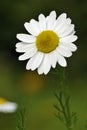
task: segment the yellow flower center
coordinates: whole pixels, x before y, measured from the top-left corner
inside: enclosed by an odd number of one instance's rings
[[[39,51],[46,53],[48,53],[54,50],[55,50],[59,43],[59,39],[58,35],[54,32],[50,30],[46,30],[48,31],[44,31],[40,33],[37,37],[36,42],[36,47],[37,47]]]
[[[5,104],[7,101],[5,99],[1,98],[0,99],[0,105]]]

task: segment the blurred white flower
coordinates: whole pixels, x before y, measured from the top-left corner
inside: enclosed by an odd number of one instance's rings
[[[0,112],[7,113],[11,113],[15,112],[17,108],[17,104],[6,100],[4,98],[0,98]]]
[[[77,46],[72,43],[77,40],[77,36],[75,35],[74,24],[71,24],[71,19],[69,18],[67,18],[67,14],[66,13],[62,13],[57,19],[56,13],[57,12],[53,11],[46,17],[42,14],[39,15],[38,20],[38,21],[31,19],[30,22],[25,22],[24,26],[28,32],[30,34],[17,34],[17,39],[18,39],[22,42],[17,43],[16,46],[16,51],[20,53],[25,53],[20,56],[19,55],[19,60],[25,60],[29,59],[29,60],[26,66],[26,69],[29,70],[31,69],[32,71],[36,69],[38,69],[38,73],[41,74],[46,74],[50,71],[51,67],[55,68],[57,63],[61,66],[64,67],[68,66],[67,65],[67,61],[66,63],[65,57],[69,57],[73,54],[71,53],[77,50]]]

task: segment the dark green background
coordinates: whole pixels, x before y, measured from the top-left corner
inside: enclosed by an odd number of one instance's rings
[[[59,122],[54,116],[55,108],[54,110],[53,105],[56,101],[55,97],[54,97],[53,93],[57,88],[55,84],[50,86],[48,82],[52,79],[55,79],[54,75],[50,74],[46,76],[39,76],[37,75],[39,74],[28,71],[25,70],[26,61],[22,62],[18,61],[18,58],[19,54],[15,52],[15,45],[18,41],[16,38],[16,34],[21,32],[26,33],[26,31],[23,26],[24,22],[28,21],[32,18],[33,18],[37,19],[38,15],[42,12],[46,17],[50,12],[50,11],[54,10],[58,13],[56,14],[59,15],[65,11],[72,20],[72,24],[73,22],[75,25],[76,33],[78,37],[78,40],[74,43],[77,45],[78,49],[73,55],[71,58],[67,59],[68,65],[68,66],[65,70],[67,74],[67,79],[69,86],[70,91],[72,100],[71,104],[71,108],[75,110],[77,112],[79,120],[78,121],[76,128],[76,130],[85,130],[84,125],[86,124],[87,116],[87,80],[86,82],[87,76],[87,1],[85,0],[29,0],[2,0],[4,1],[0,1],[0,33],[1,31],[0,40],[0,96],[4,97],[9,100],[16,102],[21,105],[26,106],[26,110],[28,114],[26,114],[26,130],[59,130],[65,130],[65,128],[62,123]],[[0,129],[3,130],[16,130],[17,118],[17,114],[4,114],[0,113],[1,116],[0,121]],[[56,84],[60,84],[59,78]],[[59,71],[57,75],[61,75],[59,74],[63,71]],[[58,66],[59,70],[62,68]],[[44,86],[45,87],[40,87],[40,86]],[[35,84],[33,83],[35,80]]]

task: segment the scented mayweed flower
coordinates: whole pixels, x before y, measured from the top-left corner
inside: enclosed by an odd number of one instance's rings
[[[68,66],[67,65],[67,61],[66,63],[65,57],[70,57],[72,54],[72,52],[76,51],[77,47],[72,43],[77,40],[77,36],[75,35],[74,24],[71,24],[71,19],[69,18],[67,18],[67,14],[66,13],[62,13],[57,19],[56,13],[57,12],[53,11],[46,17],[42,14],[40,14],[37,21],[33,19],[32,18],[29,22],[25,22],[24,26],[26,30],[27,30],[29,34],[17,34],[17,39],[18,39],[22,42],[17,43],[16,46],[16,51],[20,53],[25,53],[20,56],[19,55],[19,60],[25,60],[29,59],[28,63],[27,61],[26,69],[29,70],[31,69],[32,71],[36,69],[38,70],[38,74],[46,74],[50,71],[51,67],[55,68],[57,63],[61,66],[64,67]]]
[[[17,108],[17,104],[6,100],[7,99],[1,98],[0,99],[0,112],[7,113],[11,113],[15,112]]]

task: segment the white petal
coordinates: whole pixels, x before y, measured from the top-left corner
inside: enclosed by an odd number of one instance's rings
[[[56,21],[56,12],[54,11],[52,11],[48,17],[47,15],[46,21],[47,25],[47,29],[53,29],[53,26]]]
[[[58,30],[64,23],[66,20],[66,13],[64,13],[60,15],[56,21],[53,26],[54,30]]]
[[[71,24],[71,20],[72,19],[68,18],[65,20],[64,27],[66,25],[70,25]]]
[[[24,46],[28,47],[26,46],[32,46],[36,44],[34,43],[29,43],[20,42],[16,43],[15,47],[17,48],[26,47]]]
[[[32,48],[27,52],[26,52],[20,56],[19,55],[19,60],[26,60],[32,57],[32,56],[36,54],[37,50],[36,48]]]
[[[26,22],[24,25],[24,26],[28,32],[34,36],[37,36],[38,35],[36,31],[32,25],[30,23]]]
[[[24,46],[24,43],[23,42],[19,42],[17,43],[16,43],[15,47],[18,48],[16,47],[21,47],[23,43]]]
[[[31,19],[30,21],[30,25],[34,28],[37,33],[37,36],[40,32],[39,22],[35,21],[37,20]]]
[[[69,28],[73,25],[74,26],[73,24],[68,24],[67,22],[67,18],[65,22],[62,26],[57,32],[59,32],[59,34],[64,33],[65,30]]]
[[[24,47],[27,46],[31,46],[35,43],[30,43],[18,42],[15,47],[18,48]]]
[[[17,108],[17,104],[15,103],[7,102],[1,106],[0,107],[0,112],[8,113],[15,112],[15,111]]]
[[[56,51],[52,51],[54,52],[51,52],[49,56],[50,56],[51,64],[52,67],[55,68],[57,63],[57,55]]]
[[[62,20],[65,20],[67,16],[67,14],[65,13],[60,14],[62,15],[58,15],[60,16],[56,19],[60,21]]]
[[[37,52],[28,62],[26,68],[27,70],[31,69],[32,70],[36,70],[34,69],[38,68],[41,63],[43,59],[44,54],[40,52]]]
[[[17,108],[17,104],[9,102],[4,106],[4,112],[14,112]]]
[[[77,46],[75,44],[71,43],[68,45],[68,46],[71,51],[73,52],[77,50]]]
[[[42,14],[40,14],[38,18],[39,20],[39,24],[41,32],[42,31],[46,29],[46,19],[44,15]]]
[[[59,65],[63,67],[66,67],[67,65],[67,63],[64,57],[62,56],[57,52],[57,56]]]
[[[60,35],[63,31],[64,33],[64,30],[68,28],[71,24],[71,20],[72,19],[68,18],[66,19],[65,19],[61,25],[62,26],[59,26],[54,29],[57,34]]]
[[[59,33],[59,37],[64,37],[71,34],[72,31],[73,33],[74,29],[74,25],[69,25],[71,26],[66,27],[64,30]]]
[[[70,57],[72,54],[70,50],[66,47],[64,46],[60,43],[60,44],[57,49],[57,50],[59,53],[61,55],[65,57]]]
[[[68,48],[69,50],[73,52],[77,50],[77,46],[75,44],[71,43],[60,43],[62,44]]]
[[[74,35],[76,32],[74,29],[69,35]]]
[[[34,48],[36,49],[35,43],[32,44],[25,45],[27,44],[23,45],[23,44],[17,47],[16,50],[16,51],[21,53],[22,52],[30,52],[28,51]]]
[[[56,19],[56,12],[55,11],[51,11],[49,17],[50,15],[51,20],[52,18],[55,19]]]
[[[45,73],[44,74],[46,75],[50,70],[51,66],[50,57],[49,59],[49,54],[44,54],[44,57],[42,62],[38,69],[38,73],[41,74]]]
[[[40,32],[39,23],[33,19],[29,22],[31,23],[26,22],[24,25],[27,31],[34,36],[37,36]]]
[[[33,36],[26,34],[17,34],[16,38],[17,36],[17,40],[18,39],[23,42],[27,43],[31,43],[35,42],[36,38]]]
[[[60,38],[60,42],[63,42],[68,43],[76,41],[78,37],[75,35],[70,35],[63,38]]]

